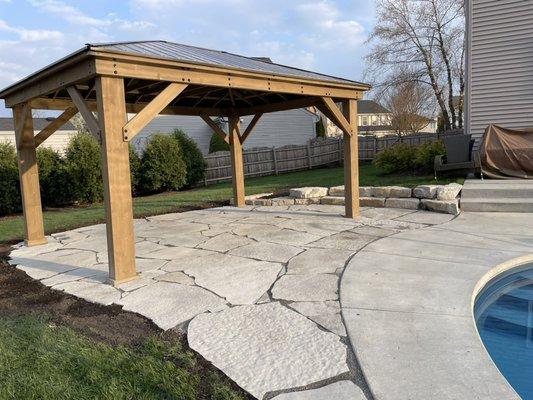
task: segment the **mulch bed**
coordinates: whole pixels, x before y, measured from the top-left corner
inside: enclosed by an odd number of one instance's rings
[[[7,258],[11,249],[5,245],[0,245],[0,317],[5,316],[44,315],[51,319],[54,323],[68,327],[96,342],[102,342],[114,346],[118,345],[137,346],[144,342],[150,337],[155,337],[169,343],[181,342],[184,350],[189,349],[185,336],[177,331],[163,331],[145,317],[129,312],[123,311],[120,306],[104,306],[88,302],[70,295],[49,288],[7,263]],[[198,355],[198,367],[204,369],[215,370],[212,364]],[[254,399],[245,393],[237,385],[232,384],[233,388],[242,394],[245,399]]]

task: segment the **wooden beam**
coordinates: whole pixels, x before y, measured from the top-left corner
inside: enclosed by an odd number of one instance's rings
[[[357,100],[347,100],[343,102],[343,115],[349,123],[352,134],[344,133],[344,168],[345,190],[345,216],[348,218],[355,218],[360,215],[359,192],[359,176],[358,153],[358,127],[357,104]]]
[[[211,128],[214,132],[222,138],[225,142],[229,144],[230,140],[227,134],[221,129],[219,125],[214,122],[209,116],[205,115],[200,115],[200,116]]]
[[[15,136],[17,147],[20,186],[22,198],[25,232],[25,242],[27,246],[33,246],[47,243],[44,233],[43,217],[41,200],[38,168],[34,138],[33,121],[30,108],[22,105],[18,105],[13,108],[14,119],[16,132]]]
[[[349,135],[353,135],[353,129],[347,119],[340,110],[335,103],[330,97],[323,97],[322,99],[323,103],[329,112],[328,118],[332,120],[332,122],[336,125],[345,133]]]
[[[277,76],[270,74],[264,74],[198,65],[175,62],[166,62],[162,60],[147,60],[146,58],[127,55],[108,55],[98,54],[96,61],[96,69],[98,74],[109,76],[173,82],[185,82],[190,84],[229,88],[254,90],[266,92],[293,94],[308,96],[325,96],[339,98],[362,98],[362,93],[369,89],[367,85],[344,83],[333,81],[313,80],[299,77]]]
[[[98,113],[102,128],[102,144],[101,148],[102,160],[102,171],[104,186],[104,199],[106,210],[106,222],[107,246],[109,261],[109,279],[115,285],[137,278],[135,262],[135,248],[129,156],[129,144],[122,139],[122,129],[127,120],[125,102],[124,84],[122,78],[98,77],[96,81]]]
[[[255,127],[259,120],[263,114],[261,113],[257,113],[253,118],[248,125],[245,131],[240,138],[241,144],[243,144]]]
[[[308,107],[316,104],[320,102],[320,98],[307,96],[296,99],[278,103],[267,104],[263,105],[247,107],[243,108],[236,108],[229,110],[221,110],[224,112],[228,113],[230,112],[240,116],[249,115],[254,115],[260,113],[266,113],[282,111],[288,110]]]
[[[232,168],[233,196],[234,206],[239,207],[243,207],[245,204],[244,171],[241,139],[239,132],[239,124],[240,118],[237,116],[231,116],[228,123],[229,129],[229,141],[231,154]]]
[[[156,116],[187,88],[188,84],[175,83],[171,83],[163,90],[149,103],[123,127],[123,139],[126,141],[130,141]]]
[[[72,118],[78,111],[76,107],[70,107],[65,110],[61,115],[53,120],[42,130],[34,137],[35,142],[35,147],[37,147],[41,144],[60,128]]]
[[[99,141],[101,140],[101,129],[99,123],[96,119],[86,103],[80,92],[73,86],[71,86],[66,89],[70,97],[86,123],[88,129],[91,134]]]
[[[170,106],[165,108],[159,113],[163,115],[180,115],[199,116],[203,115],[218,116],[222,116],[227,115],[227,111],[216,108],[192,107],[180,106]],[[60,99],[40,98],[36,98],[29,103],[33,109],[54,110],[66,110],[67,108],[75,106],[71,99]],[[127,113],[139,113],[150,103],[137,103],[135,104],[130,103],[126,104]],[[95,100],[86,100],[85,103],[88,109],[92,111],[97,111],[97,105]]]

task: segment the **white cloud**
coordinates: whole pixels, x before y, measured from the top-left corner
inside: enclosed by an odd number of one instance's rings
[[[64,34],[59,31],[45,30],[37,30],[14,27],[9,25],[4,21],[0,19],[0,31],[2,31],[18,35],[20,39],[25,42],[46,41],[61,40]]]

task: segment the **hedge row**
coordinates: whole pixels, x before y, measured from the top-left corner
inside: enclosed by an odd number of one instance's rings
[[[399,143],[392,146],[379,152],[373,162],[387,173],[400,172],[427,173],[433,172],[435,155],[445,155],[445,148],[442,142],[438,141],[434,142],[417,145],[411,145],[403,143]]]
[[[77,203],[86,204],[103,201],[103,186],[99,143],[88,133],[78,133],[70,141],[63,156],[51,149],[38,147],[37,154],[42,202],[44,206],[54,207]],[[206,164],[195,142],[182,131],[176,130],[172,135],[154,134],[140,156],[131,146],[129,151],[132,186],[132,194],[137,195],[149,194],[191,187],[204,178]],[[0,216],[21,212],[21,200],[16,152],[13,146],[7,143],[0,143]]]

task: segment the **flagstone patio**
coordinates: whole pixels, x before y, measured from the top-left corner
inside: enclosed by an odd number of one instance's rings
[[[344,208],[340,206],[311,205],[295,206],[231,208],[227,207],[152,217],[135,221],[138,278],[116,288],[106,284],[108,268],[104,225],[97,225],[52,235],[46,245],[28,248],[20,245],[11,253],[11,263],[48,286],[97,303],[122,305],[124,309],[146,316],[163,329],[179,329],[187,333],[190,345],[256,398],[298,399],[303,392],[311,398],[324,398],[324,393],[335,394],[336,398],[364,399],[368,389],[348,343],[340,309],[338,289],[340,276],[355,253],[376,240],[401,232],[417,230],[452,220],[454,216],[412,210],[364,208],[359,220],[343,219]]]

